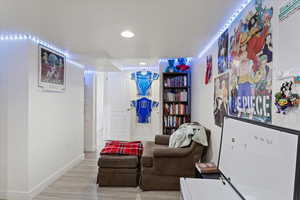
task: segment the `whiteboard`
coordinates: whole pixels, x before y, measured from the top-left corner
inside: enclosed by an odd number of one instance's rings
[[[245,120],[240,120],[229,117],[225,117],[224,122],[221,147],[220,151],[219,168],[226,178],[230,180],[234,187],[242,194],[245,199],[258,200],[295,200],[294,195],[296,171],[297,162],[298,140],[299,134],[295,131],[293,131],[294,134],[289,133],[289,130],[278,128],[271,126]]]

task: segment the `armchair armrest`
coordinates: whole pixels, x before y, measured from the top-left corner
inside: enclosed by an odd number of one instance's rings
[[[165,149],[161,148],[154,148],[153,151],[153,156],[157,158],[166,157],[170,157],[174,158],[179,157],[184,157],[189,155],[191,151],[191,149],[189,148],[169,148]]]
[[[154,174],[159,175],[166,176],[189,177],[194,177],[195,173],[195,163],[200,159],[203,154],[205,147],[197,143],[193,142],[191,147],[185,148],[153,148],[153,162]]]
[[[169,145],[169,142],[170,136],[166,135],[156,135],[155,138],[155,144],[162,145]]]

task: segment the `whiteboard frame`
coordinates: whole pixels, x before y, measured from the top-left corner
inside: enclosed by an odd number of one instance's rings
[[[296,170],[295,175],[294,192],[294,196],[293,200],[300,200],[300,131],[295,130],[281,127],[252,120],[246,119],[225,115],[223,119],[228,118],[259,126],[267,128],[276,130],[282,132],[282,134],[289,134],[296,135],[298,138],[297,147]],[[218,164],[217,166],[221,174],[222,178],[226,180],[226,181],[243,200],[247,200],[246,199],[237,189],[225,175],[220,169],[220,157],[221,159],[223,141],[224,131],[224,124],[223,122],[222,130],[220,146],[219,151]]]

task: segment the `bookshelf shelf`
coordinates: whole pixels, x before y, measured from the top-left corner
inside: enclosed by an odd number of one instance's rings
[[[186,104],[190,103],[187,101],[164,101],[165,105],[166,103],[169,104],[179,104],[177,103]]]
[[[180,127],[177,126],[175,127],[164,127],[167,129],[176,129]]]
[[[175,72],[177,73],[171,72],[166,72],[165,71],[164,76],[178,76],[182,75],[185,76],[189,75],[189,73],[181,72]]]
[[[170,116],[180,116],[178,117],[190,116],[190,114],[167,114]]]
[[[191,121],[191,114],[190,116],[191,110],[191,77],[190,73],[163,73],[163,114],[163,134],[170,135],[174,132],[179,128],[181,124],[188,123]]]
[[[163,88],[167,90],[168,89],[189,89],[189,87],[167,87]]]

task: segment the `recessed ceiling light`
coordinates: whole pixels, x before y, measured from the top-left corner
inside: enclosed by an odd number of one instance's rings
[[[124,30],[121,34],[122,37],[127,38],[132,38],[136,35],[131,31],[127,30],[125,32]]]
[[[142,66],[144,66],[148,64],[145,62],[142,62],[138,63]]]

